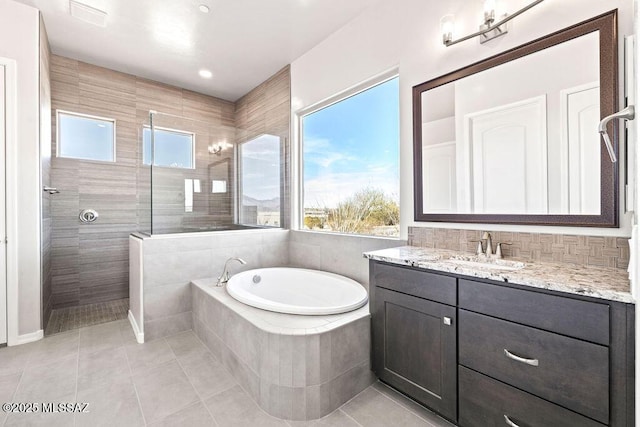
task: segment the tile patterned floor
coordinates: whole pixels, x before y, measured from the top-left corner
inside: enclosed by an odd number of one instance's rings
[[[128,299],[118,300],[52,310],[45,332],[45,336],[79,328],[123,319],[127,318],[129,303]]]
[[[356,427],[399,426],[451,427],[452,425],[380,383],[376,383],[324,419],[307,422],[289,422],[271,417],[261,410],[191,331],[138,345],[126,319],[53,335],[34,343],[0,349],[0,402],[22,402],[89,403],[89,413],[9,414],[0,411],[0,425],[5,426],[155,426],[241,426],[323,427],[333,426]]]

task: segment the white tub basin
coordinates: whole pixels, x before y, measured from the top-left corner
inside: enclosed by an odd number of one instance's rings
[[[364,287],[354,280],[335,274],[321,271],[295,268],[263,268],[242,272],[232,276],[227,285],[227,292],[235,299],[245,304],[266,310],[283,313],[306,315],[324,315],[344,313],[360,308],[368,301],[368,295]]]

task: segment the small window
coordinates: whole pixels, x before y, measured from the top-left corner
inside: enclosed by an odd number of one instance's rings
[[[59,111],[57,113],[57,125],[58,129],[57,142],[57,156],[62,157],[78,159],[115,162],[115,120],[111,119],[90,116],[74,113]]]
[[[194,169],[194,134],[189,132],[159,128],[155,127],[154,132],[155,137],[154,141],[153,166]],[[150,166],[152,157],[151,148],[151,129],[146,127],[143,129],[143,163]]]
[[[322,108],[309,112],[301,118],[301,131],[303,163],[303,229],[341,233],[397,237],[399,232],[399,83],[396,77],[359,92],[353,93]]]

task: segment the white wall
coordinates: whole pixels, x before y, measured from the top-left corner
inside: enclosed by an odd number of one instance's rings
[[[436,1],[414,0],[382,0],[364,13],[292,63],[292,105],[294,116],[294,138],[297,132],[295,112],[309,107],[389,69],[399,66],[400,74],[401,145],[400,149],[401,213],[401,231],[406,239],[407,226],[416,225],[475,229],[484,227],[478,224],[414,223],[413,218],[412,122],[412,86],[434,78],[488,57],[611,10],[617,7],[619,11],[619,40],[622,47],[624,36],[633,33],[632,0],[569,0],[544,2],[514,20],[508,35],[483,45],[472,40],[450,47],[443,46],[439,23],[440,17],[448,13],[456,14],[456,27],[462,35],[476,31],[482,16],[482,2],[464,0]],[[621,215],[621,227],[617,229],[491,225],[494,230],[518,230],[534,232],[630,236],[631,215]],[[529,0],[503,0],[509,11],[529,4]],[[619,58],[622,65],[623,57],[621,49]]]
[[[8,230],[8,251],[17,246],[17,283],[9,283],[8,286],[16,286],[18,290],[17,333],[21,335],[34,334],[40,330],[41,305],[40,290],[40,195],[39,110],[39,12],[34,8],[17,3],[11,0],[0,0],[0,57],[14,59],[17,64],[17,141],[6,141],[15,152],[16,163],[7,167],[8,179],[16,182],[15,200],[7,199],[8,208],[17,215],[17,222],[13,228]],[[10,338],[12,320],[10,316]],[[16,308],[11,306],[10,314]]]

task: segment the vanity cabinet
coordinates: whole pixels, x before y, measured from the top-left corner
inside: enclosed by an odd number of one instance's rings
[[[457,415],[457,312],[455,305],[457,300],[456,278],[378,263],[372,263],[371,273],[376,289],[371,293],[373,370],[380,379],[450,419],[455,419]]]
[[[526,287],[384,263],[370,260],[370,285],[372,320],[372,367],[381,380],[461,426],[633,426],[634,305]]]

